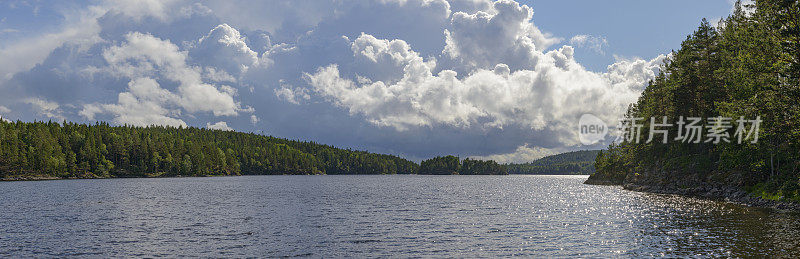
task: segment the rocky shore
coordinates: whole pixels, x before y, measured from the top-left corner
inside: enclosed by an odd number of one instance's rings
[[[769,208],[781,211],[794,212],[800,212],[800,203],[777,201],[764,199],[754,196],[747,192],[736,187],[707,185],[698,187],[682,188],[658,185],[643,185],[631,183],[622,183],[615,181],[590,177],[584,184],[599,185],[621,185],[625,189],[640,192],[644,192],[666,194],[674,194],[687,196],[706,199],[721,200],[746,206],[753,207]]]
[[[670,194],[675,194],[701,198],[722,200],[747,206],[769,208],[780,210],[800,212],[800,203],[777,201],[764,199],[754,196],[747,192],[734,187],[714,186],[681,189],[671,188],[665,188],[658,186],[646,186],[630,184],[626,184],[622,186],[628,190],[643,192]]]

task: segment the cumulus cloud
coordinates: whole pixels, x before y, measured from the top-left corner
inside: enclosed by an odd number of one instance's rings
[[[259,65],[259,58],[257,53],[249,48],[240,32],[227,24],[221,24],[212,30],[198,41],[198,45],[192,49],[193,55],[203,63],[216,64],[217,70],[221,69],[225,72],[237,75],[247,71],[250,67]]]
[[[25,103],[31,105],[33,109],[37,112],[38,115],[43,116],[47,118],[60,120],[64,120],[66,118],[62,114],[62,112],[58,103],[50,101],[40,98],[29,98],[22,101]]]
[[[179,111],[166,108],[164,106],[169,103],[177,101],[178,96],[160,87],[156,80],[149,78],[138,78],[129,82],[129,92],[119,93],[117,104],[93,104],[85,105],[80,114],[90,119],[94,118],[95,114],[100,113],[109,113],[115,116],[113,121],[118,124],[125,124],[139,126],[161,125],[174,126],[188,126],[184,121],[168,116],[174,114],[179,114]]]
[[[118,46],[110,47],[103,52],[103,56],[109,64],[109,71],[113,74],[133,79],[129,85],[131,91],[125,96],[120,96],[119,103],[140,106],[133,99],[144,99],[152,104],[145,110],[162,110],[151,106],[156,105],[176,104],[190,113],[199,112],[210,112],[217,116],[226,116],[237,115],[240,109],[238,104],[234,101],[231,91],[222,91],[214,86],[203,82],[199,68],[187,65],[187,55],[185,51],[179,51],[178,47],[170,42],[156,38],[151,35],[134,32],[126,35],[126,42]],[[173,93],[167,90],[161,89],[155,81],[146,77],[150,76],[161,76],[168,80],[178,83],[177,93]],[[147,83],[148,88],[138,87],[139,79]],[[167,120],[171,124],[178,123],[179,120]],[[119,117],[116,119],[122,119],[131,117]],[[161,111],[159,115],[165,115]],[[133,91],[141,91],[137,93]]]
[[[426,62],[406,45],[392,41],[377,41],[378,46],[360,43],[362,38],[372,38],[366,34],[353,42],[353,50],[356,56],[361,55],[369,57],[376,62],[400,63],[403,68],[403,77],[394,83],[377,80],[354,80],[342,77],[338,65],[334,64],[319,68],[316,72],[306,74],[306,79],[316,93],[354,114],[361,115],[376,125],[393,127],[398,130],[405,130],[411,127],[441,125],[459,127],[501,128],[509,126],[522,126],[534,130],[541,130],[547,127],[564,133],[560,137],[564,144],[577,145],[572,127],[582,113],[593,113],[604,118],[614,118],[623,112],[629,103],[635,101],[646,82],[655,77],[655,73],[665,56],[660,56],[652,60],[621,60],[610,66],[608,73],[597,73],[586,70],[574,60],[572,47],[568,46],[547,52],[534,52],[539,62],[530,70],[519,70],[512,73],[506,64],[496,64],[493,69],[477,69],[460,79],[455,71],[443,70],[434,75],[432,62]],[[389,44],[400,47],[388,48]]]
[[[221,121],[213,124],[210,123],[206,123],[206,128],[209,129],[214,130],[233,131],[234,129],[228,126],[227,123],[228,122]]]
[[[205,67],[204,69],[203,78],[207,79],[214,82],[230,82],[234,83],[238,80],[224,70],[223,70],[212,67]]]
[[[490,68],[499,63],[507,64],[512,70],[533,68],[536,64],[538,57],[537,53],[545,50],[550,46],[562,40],[541,32],[531,21],[533,10],[529,7],[510,0],[501,0],[494,2],[491,9],[474,13],[456,12],[451,17],[452,29],[445,29],[446,44],[443,52],[450,58],[457,60],[469,68]]]
[[[443,154],[492,157],[502,161],[528,160],[546,151],[566,151],[577,144],[572,128],[581,114],[589,111],[605,119],[615,119],[638,95],[666,56],[649,59],[619,57],[605,72],[589,72],[574,58],[575,50],[533,24],[533,8],[508,0],[422,0],[336,1],[307,3],[285,0],[262,2],[205,0],[200,2],[170,1],[100,1],[64,22],[62,31],[14,41],[0,48],[0,76],[1,102],[14,110],[14,116],[65,117],[72,120],[110,120],[117,124],[186,126],[190,125],[260,132],[418,158]],[[590,49],[603,38],[586,35],[571,38],[569,45]]]
[[[300,104],[301,101],[310,99],[310,95],[308,94],[308,90],[305,88],[294,88],[290,86],[284,85],[280,86],[282,87],[274,89],[275,95],[279,98],[293,104]]]
[[[595,36],[582,34],[580,35],[576,35],[572,37],[569,41],[569,43],[576,47],[587,48],[599,54],[605,54],[603,48],[608,45],[607,38],[600,36]]]
[[[414,51],[408,43],[403,40],[398,39],[390,40],[380,39],[368,34],[363,33],[351,43],[351,50],[355,59],[359,75],[369,76],[370,78],[360,76],[361,80],[395,81],[400,79],[407,64],[417,62],[422,62],[420,54]],[[432,58],[429,63],[424,65],[432,68],[436,66],[435,62]]]
[[[104,10],[97,8],[92,8],[74,13],[64,13],[66,22],[57,31],[26,38],[0,47],[0,89],[2,89],[3,82],[8,80],[16,73],[29,70],[36,65],[41,63],[53,50],[65,44],[80,46],[83,49],[102,40],[98,35],[100,28],[97,22],[97,18],[101,16]]]
[[[666,55],[659,55],[653,59],[647,60],[639,58],[626,58],[618,56],[615,56],[616,62],[607,67],[607,72],[605,75],[613,85],[630,89],[635,92],[639,92],[644,88],[649,80],[654,79],[657,74],[657,72],[664,63],[671,58],[672,54],[671,53]],[[636,98],[638,98],[638,93],[637,94]]]

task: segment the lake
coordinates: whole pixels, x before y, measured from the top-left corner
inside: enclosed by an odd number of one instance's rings
[[[117,179],[0,182],[0,257],[143,257],[166,256],[257,257],[428,256],[436,257],[473,256],[752,256],[765,255],[800,256],[800,216],[725,203],[677,196],[630,192],[616,186],[582,185],[587,176],[468,176],[360,175],[356,176],[253,176],[197,178]]]

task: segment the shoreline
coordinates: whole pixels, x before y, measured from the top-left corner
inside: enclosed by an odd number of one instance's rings
[[[633,191],[666,194],[674,194],[704,199],[720,200],[745,206],[750,207],[764,208],[787,212],[800,212],[800,203],[784,201],[769,200],[754,196],[743,190],[734,187],[716,186],[711,186],[691,188],[682,189],[666,188],[658,186],[650,186],[630,184],[623,184],[624,189]]]
[[[101,179],[154,179],[185,178],[196,178],[219,177],[227,177],[250,176],[259,176],[257,175],[216,175],[194,176],[183,176],[180,175],[176,176],[154,176],[150,177],[146,176],[138,177],[140,176],[122,177],[64,177],[42,176],[16,176],[12,177],[0,178],[0,182],[6,182],[29,181],[41,181],[64,180],[78,180]],[[269,174],[272,175],[294,175],[292,174]],[[309,174],[307,175],[315,175],[315,174]],[[322,174],[316,174],[317,176]],[[263,176],[269,176],[268,174]]]
[[[588,179],[583,184],[594,185],[616,185],[621,186],[626,190],[648,193],[665,194],[672,194],[710,200],[717,200],[741,205],[749,207],[771,209],[782,212],[800,212],[800,203],[783,201],[769,200],[754,196],[747,192],[738,188],[727,186],[707,186],[691,188],[683,188],[683,189],[660,186],[640,185],[628,183],[619,184],[609,180]]]
[[[196,176],[158,176],[150,177],[146,176],[142,177],[88,177],[84,178],[78,177],[65,177],[43,176],[17,176],[0,178],[0,182],[32,181],[70,180],[95,179],[115,179],[138,178],[148,179],[165,178],[191,178],[195,177],[199,178],[210,177],[228,177],[251,176],[284,176],[288,175],[309,176],[332,175],[332,176],[341,175],[363,176],[370,175],[368,176],[381,175],[399,175],[440,176],[442,175],[424,174],[265,174],[261,175],[218,175]],[[590,176],[588,175],[579,175],[557,174],[509,174],[504,176],[510,176],[514,175],[519,176],[539,175],[546,176]],[[481,176],[479,175],[461,175],[464,176]],[[607,185],[613,185],[612,183]]]

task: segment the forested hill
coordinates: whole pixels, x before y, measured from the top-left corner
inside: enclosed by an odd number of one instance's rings
[[[38,122],[9,122],[0,120],[0,179],[134,177],[236,175],[287,174],[402,174],[415,173],[419,166],[413,162],[396,156],[341,149],[312,142],[304,142],[246,133],[195,128],[110,126],[107,122],[90,125],[72,123]]]
[[[601,151],[597,150],[584,150],[582,151],[576,151],[548,156],[538,159],[530,163],[516,164],[509,164],[505,165],[509,174],[546,174],[569,175],[588,175],[595,172],[594,164],[597,154]]]
[[[796,1],[774,1],[756,0],[755,5],[744,7],[737,3],[734,13],[716,27],[703,20],[699,28],[684,41],[656,78],[646,88],[636,103],[627,111],[627,118],[644,118],[641,135],[646,139],[650,130],[649,118],[667,116],[673,124],[680,116],[702,118],[703,124],[707,126],[711,117],[731,118],[732,128],[727,133],[732,141],[712,143],[707,138],[708,131],[704,129],[702,142],[673,141],[680,134],[677,127],[668,128],[671,141],[664,145],[661,141],[624,142],[613,145],[599,155],[596,161],[597,172],[589,178],[588,183],[622,184],[629,188],[655,189],[659,191],[682,190],[718,190],[722,188],[736,188],[764,198],[800,201],[799,185],[800,177],[800,3]],[[753,135],[739,143],[736,136],[737,121],[741,118],[761,120],[757,141]]]

